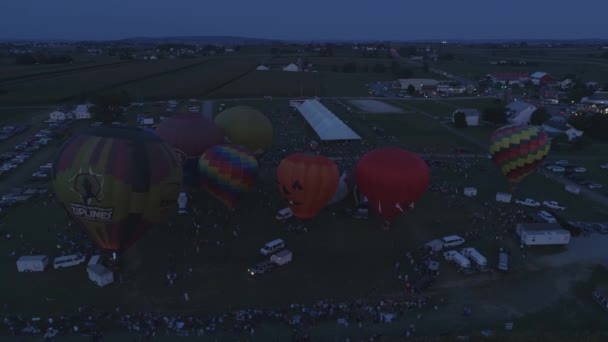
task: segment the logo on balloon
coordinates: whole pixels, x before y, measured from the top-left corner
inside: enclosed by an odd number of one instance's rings
[[[103,175],[94,173],[90,167],[88,173],[83,173],[81,168],[78,173],[69,180],[71,184],[71,190],[79,195],[81,203],[70,203],[71,205],[72,211],[75,216],[95,221],[109,222],[112,220],[113,212],[113,208],[105,208],[96,206],[93,204],[102,202],[103,196]]]

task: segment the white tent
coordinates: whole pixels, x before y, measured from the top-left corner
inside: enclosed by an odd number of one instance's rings
[[[319,136],[321,140],[359,140],[362,138],[350,128],[317,100],[305,100],[297,109]]]
[[[296,72],[299,71],[299,67],[296,64],[292,63],[281,69],[284,71],[292,72]]]

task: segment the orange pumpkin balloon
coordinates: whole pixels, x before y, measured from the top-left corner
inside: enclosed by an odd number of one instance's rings
[[[277,169],[278,188],[281,196],[287,200],[290,208],[296,217],[307,219],[315,217],[320,211],[332,198],[338,186],[339,180],[339,173],[338,168],[334,161],[322,156],[312,155],[297,153],[289,156],[282,160]]]

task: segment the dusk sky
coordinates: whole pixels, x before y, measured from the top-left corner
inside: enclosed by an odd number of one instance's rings
[[[156,37],[205,35],[307,40],[316,39],[361,39],[388,40],[443,39],[543,39],[608,38],[605,16],[608,11],[608,1],[598,0],[516,0],[500,1],[488,0],[435,0],[431,1],[385,0],[370,1],[324,0],[293,1],[279,0],[228,0],[216,1],[192,0],[0,0],[0,39],[117,39],[138,36]]]

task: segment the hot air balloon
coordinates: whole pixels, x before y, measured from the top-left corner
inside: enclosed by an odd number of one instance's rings
[[[348,178],[346,173],[344,171],[340,177],[338,185],[336,190],[333,196],[329,202],[328,201],[328,205],[330,205],[334,204],[343,200],[347,197],[350,192],[350,186]]]
[[[540,128],[535,126],[521,125],[512,125],[497,129],[490,138],[490,145],[489,152],[492,159],[509,181],[514,185],[518,183],[540,165],[544,160],[550,149],[550,141],[546,133]]]
[[[231,208],[235,206],[242,193],[251,189],[255,184],[258,173],[258,162],[253,154],[243,147],[235,145],[217,145],[207,150],[199,159],[200,183],[202,187]]]
[[[180,114],[174,114],[159,124],[156,130],[156,134],[173,147],[182,161],[184,172],[184,183],[187,185],[194,185],[197,178],[197,168],[198,158],[209,148],[213,146],[224,142],[224,136],[220,128],[215,125],[212,121],[197,113],[184,113]]]
[[[339,172],[337,166],[334,161],[322,156],[310,155],[298,153],[290,155],[281,161],[277,169],[278,188],[281,196],[288,201],[289,206],[297,217],[306,219],[315,217],[319,212],[332,198],[336,191],[339,181]]]
[[[54,163],[52,173],[53,184],[57,197],[71,218],[85,229],[101,249],[114,252],[123,252],[163,219],[175,204],[182,185],[182,171],[179,159],[171,147],[155,135],[136,128],[120,127],[97,127],[72,137],[61,149]]]
[[[216,125],[222,128],[225,134],[227,142],[244,146],[256,155],[262,154],[272,143],[273,131],[271,122],[264,114],[250,107],[244,106],[238,106],[227,109],[216,116],[215,121]]]
[[[424,161],[417,155],[400,148],[382,148],[368,152],[358,161],[355,171],[355,179],[358,192],[367,198],[369,209],[381,215],[385,220],[389,220],[404,212],[423,196],[429,184],[430,177],[428,167]]]

